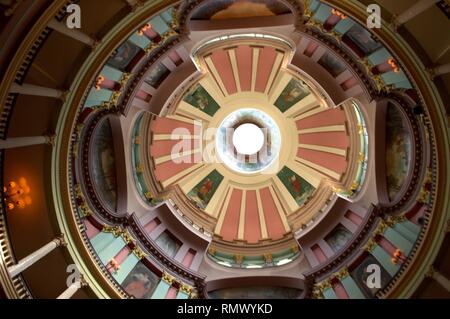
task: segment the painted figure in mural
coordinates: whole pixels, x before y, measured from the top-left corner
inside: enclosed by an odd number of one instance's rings
[[[208,98],[198,90],[196,90],[192,95],[196,102],[198,106],[201,110],[204,110],[209,104]]]
[[[283,98],[285,103],[291,103],[294,101],[305,92],[305,91],[299,82],[294,82],[295,84],[290,90],[283,92]]]
[[[119,47],[115,53],[113,58],[114,62],[119,63],[121,63],[128,60],[129,59],[132,52],[132,50],[131,46],[127,43],[125,43],[125,44]]]
[[[200,199],[205,200],[207,196],[210,192],[213,186],[213,184],[212,182],[208,177],[203,183],[199,189],[198,193],[197,194]]]
[[[131,295],[132,295],[136,298],[141,299],[148,293],[149,293],[152,287],[152,283],[148,275],[144,273],[137,273],[132,275],[132,281],[126,286],[125,287],[125,291],[126,291]]]
[[[325,241],[329,244],[333,251],[337,252],[338,251],[345,246],[352,236],[352,233],[345,228],[345,227],[340,224],[325,238]]]
[[[300,195],[301,193],[301,184],[300,182],[295,175],[293,175],[290,177],[290,181],[292,186],[296,193]]]

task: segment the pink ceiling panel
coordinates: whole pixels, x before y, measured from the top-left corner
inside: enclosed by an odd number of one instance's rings
[[[213,52],[211,56],[212,61],[227,91],[230,95],[237,92],[236,83],[234,76],[230,59],[227,51],[221,49]]]
[[[273,68],[277,54],[275,49],[271,47],[265,47],[260,50],[258,62],[257,74],[256,76],[255,91],[263,93],[265,90],[268,83],[269,78]]]
[[[176,163],[172,161],[163,162],[163,163],[156,165],[155,170],[155,175],[157,180],[161,181],[165,181],[179,173],[187,169],[196,164],[196,159],[194,155],[190,155],[179,158],[180,163]]]
[[[345,114],[343,110],[336,108],[334,109],[330,109],[299,120],[296,123],[299,130],[307,129],[311,128],[336,125],[341,125],[345,123]]]
[[[234,189],[227,207],[226,214],[222,226],[220,234],[224,240],[231,241],[237,239],[238,235],[239,220],[240,216],[241,203],[243,191],[239,189]]]
[[[349,145],[349,138],[345,132],[317,132],[319,133],[300,134],[298,139],[301,144],[319,145],[320,146],[331,147],[343,149],[347,148]]]
[[[345,157],[330,153],[302,148],[298,148],[297,157],[301,158],[321,166],[340,174],[344,173],[347,167],[347,162]]]
[[[152,122],[151,127],[151,131],[155,134],[171,134],[175,132],[183,134],[193,134],[195,133],[193,124],[189,124],[184,122],[168,118],[159,117],[156,120]]]
[[[244,45],[240,46],[236,49],[236,56],[239,76],[241,88],[242,91],[251,91],[252,73],[252,61],[253,49],[248,46]]]
[[[173,152],[172,151],[177,144],[182,143],[183,147],[182,151],[187,152],[196,148],[199,144],[197,138],[196,140],[192,139],[193,140],[160,140],[154,141],[150,147],[150,155],[155,158],[164,156],[169,155]],[[177,154],[180,150],[179,146],[174,150]]]
[[[259,216],[257,203],[256,190],[251,190],[246,192],[245,215],[244,238],[246,240],[250,243],[256,243],[262,238],[260,226]]]
[[[261,198],[264,215],[267,228],[268,236],[273,239],[277,239],[281,238],[285,234],[285,230],[282,221],[275,203],[271,193],[268,187],[267,187],[260,190],[260,194]]]

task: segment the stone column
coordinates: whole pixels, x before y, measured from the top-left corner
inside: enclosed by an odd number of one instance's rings
[[[78,290],[87,286],[88,286],[87,282],[84,280],[83,276],[80,276],[80,278],[72,284],[62,293],[56,298],[59,299],[70,299]]]
[[[428,9],[436,3],[440,1],[441,0],[419,0],[405,11],[395,16],[392,22],[392,24],[396,27],[398,27],[404,24]]]
[[[95,47],[97,43],[97,41],[88,35],[77,29],[72,29],[68,28],[65,24],[60,22],[55,19],[52,19],[47,26],[54,30],[63,34],[71,38],[81,42],[91,47]]]
[[[49,243],[22,259],[15,265],[11,266],[8,270],[11,277],[14,277],[30,267],[32,265],[47,255],[56,248],[60,246],[65,246],[66,243],[62,234],[60,237],[56,238]]]
[[[17,93],[25,95],[41,96],[45,97],[60,98],[60,99],[64,97],[65,93],[64,91],[52,88],[49,88],[25,83],[21,85],[14,83],[13,83],[10,90],[11,93]]]
[[[54,143],[55,136],[53,135],[43,135],[43,136],[21,137],[16,137],[8,138],[5,140],[0,140],[0,149],[7,149],[35,145],[46,144],[53,145]]]
[[[430,69],[428,69],[428,71],[431,77],[434,78],[438,76],[439,76],[450,73],[450,63],[446,63],[448,64],[439,65]]]
[[[138,8],[142,6],[143,5],[143,1],[141,0],[125,0],[134,12],[137,8]]]
[[[437,283],[438,283],[445,289],[449,292],[450,292],[450,280],[448,279],[442,274],[431,266],[429,270],[425,275],[426,277],[434,279]]]

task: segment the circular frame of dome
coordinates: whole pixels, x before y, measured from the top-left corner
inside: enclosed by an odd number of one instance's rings
[[[273,119],[263,111],[251,108],[242,108],[229,114],[222,122],[218,128],[216,138],[216,149],[220,160],[229,168],[237,172],[247,174],[259,173],[268,167],[278,158],[281,147],[281,134],[277,125]],[[263,134],[263,144],[259,151],[253,154],[244,154],[239,152],[233,143],[234,134],[237,129],[242,127],[248,123],[259,128]],[[248,138],[252,138],[250,135]]]

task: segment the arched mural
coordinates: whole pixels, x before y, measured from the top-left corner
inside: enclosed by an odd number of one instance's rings
[[[412,137],[409,129],[407,120],[398,107],[392,103],[388,103],[386,114],[386,165],[387,187],[388,194],[390,201],[394,201],[404,185],[411,165],[412,143]]]
[[[303,291],[295,288],[284,287],[268,286],[249,286],[251,287],[246,287],[228,288],[220,289],[213,291],[208,294],[211,299],[298,299]]]
[[[112,131],[110,121],[107,119],[100,122],[94,133],[90,150],[91,152],[90,157],[92,158],[91,173],[92,179],[99,196],[104,203],[111,211],[116,211],[117,207],[117,186],[116,165]]]
[[[229,0],[216,0],[212,1],[208,1],[197,10],[191,19],[200,20],[217,20],[235,18],[242,18],[266,16],[271,16],[290,13],[290,9],[282,3],[276,0],[247,0],[243,1]]]

